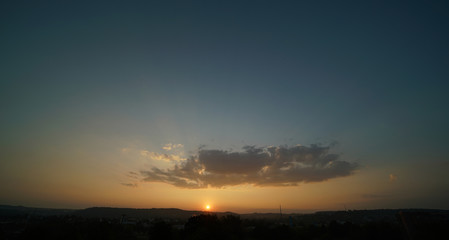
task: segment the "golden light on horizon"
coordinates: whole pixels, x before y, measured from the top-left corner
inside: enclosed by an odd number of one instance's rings
[[[211,207],[210,205],[206,205],[205,207],[206,211],[208,211],[212,208]]]

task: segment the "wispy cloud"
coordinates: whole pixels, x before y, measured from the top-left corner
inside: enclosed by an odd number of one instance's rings
[[[123,148],[119,150],[123,153],[128,153],[131,149],[132,148]]]
[[[138,184],[132,183],[121,183],[123,186],[135,188],[138,187]]]
[[[172,161],[178,161],[185,160],[185,158],[184,158],[178,154],[164,154],[166,153],[160,154],[160,153],[143,150],[141,151],[140,152],[141,156],[145,157],[152,160],[165,161],[169,162]]]
[[[390,174],[389,177],[389,181],[392,182],[396,181],[397,179],[397,175],[393,174]]]
[[[127,177],[131,179],[139,179],[139,174],[135,172],[131,171],[129,172],[127,173],[129,174],[126,174]]]
[[[169,151],[173,149],[182,148],[185,146],[182,144],[177,144],[167,143],[169,144],[165,144],[163,147],[163,149]]]
[[[245,146],[241,152],[235,152],[210,149],[212,150],[200,149],[198,153],[178,162],[171,168],[165,170],[155,167],[148,170],[141,171],[144,181],[151,182],[165,182],[181,188],[202,188],[213,187],[217,188],[242,184],[251,184],[255,186],[294,186],[302,182],[318,182],[327,180],[338,177],[348,176],[354,173],[358,166],[357,164],[341,160],[339,155],[329,153],[330,146],[310,145],[312,146],[298,146],[289,147],[284,146],[274,147],[272,146],[263,148],[252,146]]]

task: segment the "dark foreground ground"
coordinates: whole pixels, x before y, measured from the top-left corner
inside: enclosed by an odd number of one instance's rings
[[[313,214],[292,214],[288,215],[270,214],[251,214],[241,215],[230,213],[212,213],[190,212],[177,209],[164,210],[160,209],[145,210],[127,209],[95,208],[78,211],[70,210],[14,209],[0,206],[0,239],[449,239],[449,211],[433,210],[385,210],[320,212]]]

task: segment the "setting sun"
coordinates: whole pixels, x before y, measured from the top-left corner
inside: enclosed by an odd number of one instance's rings
[[[97,0],[95,4],[85,1],[33,1],[33,7],[20,2],[0,0],[0,101],[2,115],[0,121],[0,219],[10,225],[11,238],[39,237],[34,220],[38,217],[57,239],[52,229],[64,230],[62,213],[76,216],[84,230],[84,220],[79,215],[97,218],[117,217],[122,222],[140,222],[146,219],[173,220],[141,235],[137,226],[123,226],[123,230],[140,238],[156,238],[173,224],[173,238],[201,238],[188,230],[178,231],[189,217],[203,215],[218,221],[229,213],[242,214],[242,225],[258,227],[256,236],[249,230],[230,238],[270,237],[264,222],[246,222],[250,214],[277,220],[285,214],[273,230],[285,233],[284,224],[290,225],[289,214],[353,210],[400,209],[441,209],[444,220],[449,219],[449,123],[449,93],[449,31],[438,31],[449,28],[449,1],[414,1],[406,6],[398,1],[351,1],[343,5],[335,1],[260,1],[256,5],[249,1],[210,1],[206,4],[186,4],[182,1],[119,1]],[[64,209],[48,212],[62,217],[52,226],[38,214],[15,206],[42,209]],[[415,216],[405,210],[398,224],[415,232]],[[305,227],[322,224],[313,218],[301,221],[292,215],[292,222]],[[329,221],[357,223],[348,217],[341,219],[332,216]],[[72,237],[92,238],[79,230]],[[103,238],[120,233],[101,232]],[[364,225],[365,219],[377,220],[365,215],[359,219]],[[328,235],[309,235],[303,237],[324,238]],[[0,236],[8,234],[0,223]],[[434,229],[434,221],[429,219],[429,229]],[[237,234],[228,224],[224,229]],[[95,213],[77,212],[86,209]],[[213,237],[228,238],[226,234]]]

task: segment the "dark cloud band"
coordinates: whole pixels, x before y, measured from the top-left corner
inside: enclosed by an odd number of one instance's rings
[[[330,146],[310,145],[312,146],[302,146],[284,147],[286,146],[258,148],[254,146],[248,146],[244,147],[242,152],[235,152],[219,150],[207,150],[203,149],[199,150],[198,154],[178,163],[172,168],[164,170],[154,167],[151,170],[141,171],[144,181],[151,182],[165,182],[181,188],[201,188],[214,187],[218,188],[229,186],[244,184],[251,184],[257,186],[294,186],[301,182],[318,182],[327,180],[338,177],[349,176],[358,168],[358,164],[340,160],[338,155],[329,153]]]

